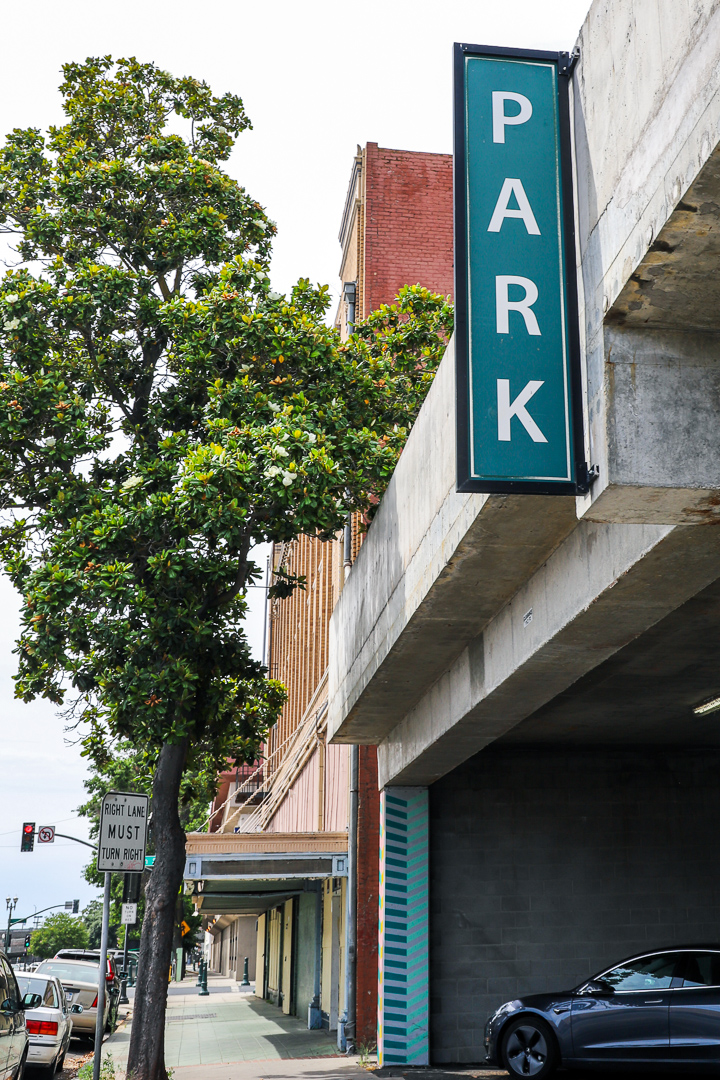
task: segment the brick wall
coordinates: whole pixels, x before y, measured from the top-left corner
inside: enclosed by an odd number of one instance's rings
[[[430,879],[431,1060],[437,1063],[481,1061],[484,1057],[483,1030],[486,1019],[501,1002],[524,994],[566,989],[635,951],[690,942],[717,941],[720,934],[720,882],[717,823],[720,811],[718,750],[695,752],[647,747],[640,750],[485,750],[430,787]]]
[[[365,157],[365,234],[363,315],[392,300],[403,285],[419,283],[445,295],[453,294],[452,155],[413,152],[381,148],[375,143],[367,143]]]
[[[377,967],[378,949],[379,832],[379,798],[376,747],[360,746],[358,777],[358,855],[357,859],[358,887],[356,997],[356,1037],[358,1045],[375,1043],[377,1027],[378,973]]]

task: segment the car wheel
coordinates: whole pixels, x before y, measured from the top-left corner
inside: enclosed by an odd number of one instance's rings
[[[66,1053],[66,1049],[61,1055],[57,1062],[56,1070],[59,1072],[63,1070],[64,1066],[65,1059]]]
[[[555,1038],[548,1025],[538,1018],[532,1017],[520,1017],[509,1025],[503,1039],[502,1059],[511,1076],[532,1077],[541,1080],[552,1075],[557,1067],[559,1055]]]

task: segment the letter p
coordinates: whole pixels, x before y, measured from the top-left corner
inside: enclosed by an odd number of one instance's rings
[[[532,102],[523,95],[511,92],[492,91],[493,139],[493,143],[505,143],[505,127],[508,126],[524,124],[532,117]],[[512,101],[520,105],[520,111],[512,115],[505,115],[504,101]]]

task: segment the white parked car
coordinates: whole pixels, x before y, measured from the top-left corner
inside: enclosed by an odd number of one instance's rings
[[[82,1006],[68,1004],[61,983],[56,976],[16,973],[21,995],[36,994],[42,999],[42,1004],[25,1012],[26,1025],[29,1038],[28,1065],[45,1067],[47,1075],[52,1076],[62,1068],[72,1031],[73,1015],[82,1012]]]

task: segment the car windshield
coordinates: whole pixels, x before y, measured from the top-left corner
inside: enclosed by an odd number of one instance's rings
[[[42,973],[55,976],[64,981],[72,981],[98,984],[99,965],[88,963],[65,961],[49,961],[42,963],[38,969],[38,974]]]

